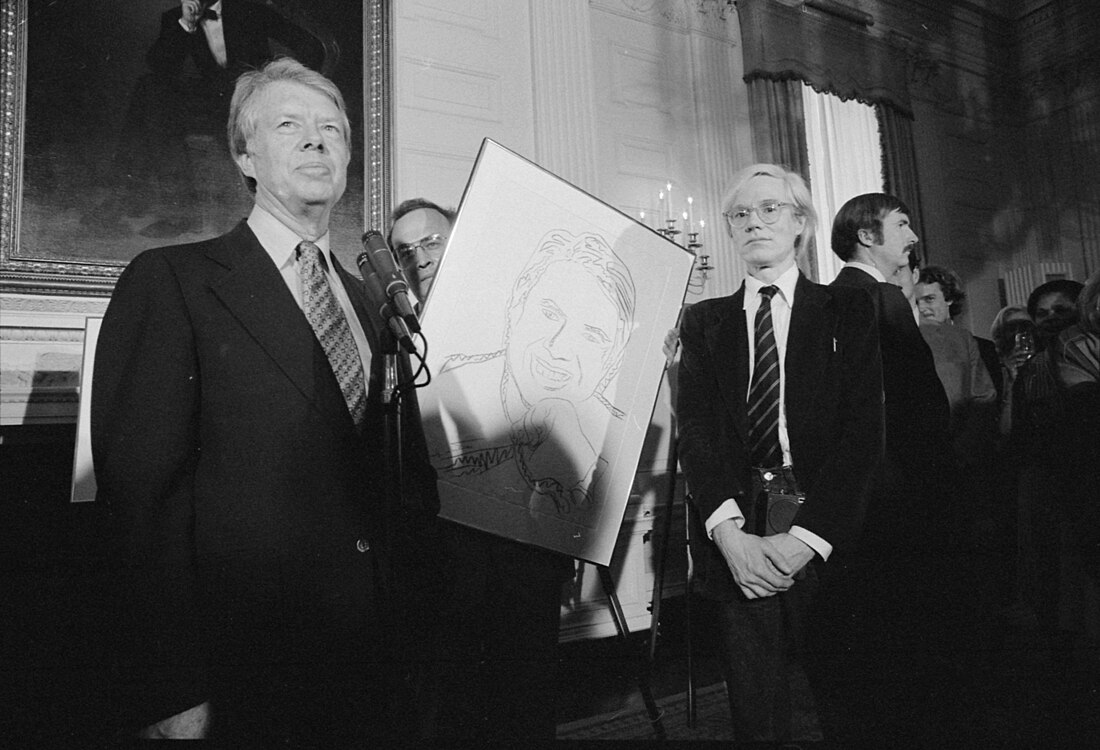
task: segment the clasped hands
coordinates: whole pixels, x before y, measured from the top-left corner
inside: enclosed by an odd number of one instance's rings
[[[721,522],[713,529],[712,538],[718,546],[736,582],[746,597],[752,599],[770,597],[787,590],[795,583],[794,575],[813,559],[814,551],[807,544],[788,533],[764,537],[743,532],[732,519]]]

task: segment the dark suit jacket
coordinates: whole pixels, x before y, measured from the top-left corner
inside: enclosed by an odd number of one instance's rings
[[[379,325],[358,282],[338,267],[373,349],[367,421],[360,433],[353,424],[326,355],[274,264],[244,221],[229,233],[208,241],[147,251],[131,262],[118,281],[99,337],[92,398],[92,437],[99,496],[111,513],[118,573],[123,677],[134,683],[128,721],[144,726],[210,699],[217,712],[256,695],[248,711],[283,711],[273,719],[294,722],[298,711],[324,717],[336,706],[309,690],[376,658],[392,656],[393,609],[386,601],[419,584],[413,562],[425,553],[419,546],[439,507],[414,397],[406,401],[403,424],[405,493],[399,503],[387,503],[380,390],[383,360],[378,348]],[[301,689],[286,708],[278,699]]]
[[[886,421],[886,454],[890,460],[898,463],[909,475],[929,471],[933,455],[946,450],[950,411],[947,397],[936,371],[933,356],[914,319],[912,310],[900,289],[892,284],[880,282],[858,268],[844,267],[830,286],[864,289],[870,294],[875,310],[881,345]]]
[[[842,549],[852,544],[860,532],[869,480],[881,461],[883,433],[880,357],[873,310],[865,294],[815,284],[800,276],[796,289],[785,358],[785,405],[794,472],[806,499],[794,522]],[[707,538],[700,525],[727,499],[735,498],[749,523],[753,517],[746,400],[749,368],[747,331],[743,308],[744,286],[732,296],[700,302],[685,310],[680,333],[682,345],[677,406],[681,460],[697,517],[692,542],[700,591],[725,599],[736,596],[736,585],[716,545]]]
[[[274,57],[271,40],[275,40],[290,51],[303,64],[321,72],[325,56],[324,47],[318,39],[274,10],[261,4],[239,0],[223,0],[222,24],[228,62],[225,70],[219,66],[210,51],[206,37],[201,28],[191,35],[179,25],[183,10],[178,6],[163,13],[158,39],[147,52],[146,62],[154,71],[173,77],[180,74],[186,61],[190,58],[203,78],[218,82],[219,87],[231,91],[233,81],[246,70],[257,68]]]

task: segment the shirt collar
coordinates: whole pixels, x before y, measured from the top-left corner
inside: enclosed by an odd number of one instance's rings
[[[884,276],[875,266],[856,261],[849,261],[844,264],[845,267],[852,267],[866,272],[880,282],[885,283],[886,280]]]
[[[296,249],[303,238],[278,220],[269,212],[255,204],[247,221],[248,225],[278,268],[282,269],[296,262]],[[330,250],[330,232],[326,232],[323,236],[313,241],[320,249],[329,267],[333,268]]]
[[[780,294],[789,306],[793,307],[794,294],[799,275],[799,270],[797,264],[793,264],[780,277],[770,284],[765,283],[751,276],[747,276],[745,280],[745,304],[747,305],[749,300],[755,299],[758,295],[760,289],[766,286],[777,286]]]

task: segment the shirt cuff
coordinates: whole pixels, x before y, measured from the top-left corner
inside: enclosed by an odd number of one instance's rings
[[[192,27],[187,25],[182,17],[178,21],[180,26],[186,33],[191,34],[195,33],[198,29],[198,24]]]
[[[739,529],[743,527],[745,520],[735,500],[731,498],[726,500],[723,504],[710,515],[705,522],[705,529],[709,538],[713,540],[713,531],[716,526],[726,520],[734,520]]]
[[[795,525],[791,527],[789,534],[794,537],[805,543],[819,555],[823,560],[827,561],[832,551],[832,545],[820,537],[800,526]]]

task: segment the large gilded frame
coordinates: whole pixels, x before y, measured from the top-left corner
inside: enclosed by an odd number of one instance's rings
[[[94,256],[94,252],[74,258],[70,247],[68,256],[52,256],[49,252],[34,254],[21,251],[21,215],[23,207],[23,148],[26,129],[26,83],[28,0],[15,0],[0,4],[0,134],[3,143],[0,158],[0,292],[28,294],[93,296],[109,295],[125,263]],[[389,210],[392,181],[389,152],[391,125],[389,89],[390,0],[362,0],[363,24],[363,102],[364,141],[363,220],[366,227],[382,227]]]

